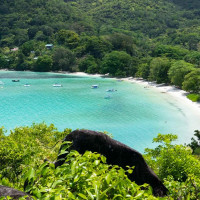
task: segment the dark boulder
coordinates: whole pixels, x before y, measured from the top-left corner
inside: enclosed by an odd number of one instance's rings
[[[25,198],[30,200],[31,198],[27,193],[17,190],[13,188],[1,185],[0,186],[0,197],[4,197],[6,198],[4,199],[8,199],[6,197],[10,196],[8,197],[11,197],[13,199],[19,199],[20,197],[27,196],[27,198]]]
[[[64,141],[71,141],[72,145],[70,146],[69,150],[75,150],[82,154],[86,151],[96,152],[104,155],[107,159],[107,163],[113,165],[117,165],[127,170],[126,166],[135,166],[132,174],[128,174],[128,178],[132,181],[136,181],[136,184],[141,185],[147,182],[153,189],[153,194],[156,196],[165,196],[168,190],[159,179],[156,174],[152,171],[145,161],[143,157],[140,153],[133,149],[111,138],[107,135],[103,133],[89,130],[75,130],[65,137]],[[57,162],[56,160],[55,165],[57,167],[63,164],[67,155],[68,154],[62,154],[58,156]],[[61,148],[62,150],[62,145]]]

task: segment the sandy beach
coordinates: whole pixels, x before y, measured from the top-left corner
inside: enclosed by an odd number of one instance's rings
[[[140,84],[144,86],[144,88],[152,88],[156,89],[162,93],[166,93],[180,100],[184,101],[188,106],[191,106],[197,109],[195,110],[200,113],[200,102],[193,102],[187,98],[188,92],[185,91],[177,88],[174,86],[168,86],[160,84],[156,84],[155,82],[151,82],[134,78],[130,77],[132,78],[125,78],[122,80],[128,81],[134,83]]]
[[[188,92],[185,91],[177,88],[174,86],[166,86],[161,84],[157,84],[154,82],[152,82],[131,77],[126,77],[128,78],[123,78],[120,80],[126,81],[130,81],[128,82],[139,84],[143,86],[145,87],[143,88],[152,88],[157,90],[161,92],[161,93],[165,93],[179,100],[189,108],[191,108],[195,113],[199,113],[199,118],[200,116],[200,102],[193,102],[187,98]],[[62,72],[62,73],[74,75],[81,76],[88,76],[99,77],[104,76],[106,75],[98,74],[88,74],[84,72],[76,72],[72,73],[66,72]],[[200,125],[200,120],[199,123]]]
[[[144,88],[153,88],[161,92],[162,93],[166,93],[180,100],[188,106],[189,106],[195,109],[196,112],[199,112],[199,116],[200,114],[200,102],[193,102],[187,98],[188,92],[185,91],[177,88],[174,86],[166,86],[161,84],[157,84],[154,82],[150,82],[145,80],[141,80],[136,78],[130,77],[126,78],[122,78],[121,80],[128,81],[132,83],[134,83],[139,84],[144,86]],[[82,72],[78,72],[72,73],[64,72],[65,74],[69,74],[81,76],[89,76],[100,77],[105,75],[99,74],[89,74]]]
[[[138,84],[144,87],[144,89],[150,89],[150,88],[158,91],[161,93],[169,95],[169,99],[170,97],[170,96],[178,101],[184,106],[185,106],[185,110],[191,114],[191,115],[194,114],[199,118],[199,130],[200,128],[200,102],[193,102],[187,98],[187,92],[177,88],[174,86],[168,86],[160,84],[156,84],[155,82],[151,82],[141,79],[130,77],[126,77],[128,78],[122,78],[121,80],[130,82],[134,84]],[[72,75],[83,76],[102,77],[106,77],[111,78],[107,75],[99,74],[88,74],[84,72],[75,72],[71,73],[66,71],[61,71],[53,72],[52,70],[52,73],[59,73]],[[6,69],[1,69],[1,71],[9,71]],[[114,78],[112,79],[118,79],[116,78],[112,77]]]

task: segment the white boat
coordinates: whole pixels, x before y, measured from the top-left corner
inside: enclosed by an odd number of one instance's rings
[[[24,87],[30,87],[30,84],[26,83],[25,85],[24,83]]]
[[[53,87],[63,87],[62,84],[56,84],[58,83],[54,84],[53,83]]]
[[[111,97],[112,96],[108,95],[103,98],[105,99],[110,99]]]
[[[92,85],[91,88],[94,89],[98,88],[100,86],[96,85]]]

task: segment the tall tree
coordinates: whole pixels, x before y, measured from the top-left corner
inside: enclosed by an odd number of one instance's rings
[[[158,83],[168,83],[169,81],[168,75],[168,71],[171,65],[170,60],[166,58],[165,58],[157,57],[159,58],[155,58],[151,61],[150,66],[150,72],[149,76],[150,80],[153,80],[157,82]]]
[[[74,54],[71,50],[61,47],[56,49],[55,50],[53,54],[53,65],[52,69],[55,70],[72,71],[72,67],[75,63],[75,58]]]
[[[45,55],[43,56],[39,56],[35,64],[34,70],[37,71],[42,72],[46,72],[51,70],[52,64],[53,62],[51,56]]]
[[[132,59],[130,55],[123,51],[112,51],[112,52],[105,55],[102,62],[101,69],[101,73],[109,73],[114,76],[123,76],[130,75],[126,73],[131,69],[132,65]]]
[[[171,83],[172,83],[181,88],[182,88],[182,84],[184,80],[185,75],[186,75],[191,72],[194,68],[194,66],[193,65],[182,60],[174,62],[169,70],[169,77],[171,81]]]
[[[183,89],[187,91],[196,93],[200,93],[200,69],[195,69],[193,70],[184,77],[183,88]]]

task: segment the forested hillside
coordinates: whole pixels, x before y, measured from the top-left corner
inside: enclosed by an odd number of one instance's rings
[[[2,0],[0,3],[0,68],[7,68],[17,70],[52,71],[58,70],[69,71],[83,71],[89,73],[108,73],[112,76],[133,76],[140,77],[161,83],[173,84],[180,88],[195,94],[191,96],[192,100],[196,101],[200,98],[198,94],[200,90],[200,80],[199,76],[200,60],[200,37],[199,33],[200,27],[200,3],[196,0],[186,1],[182,2],[178,0],[125,0],[117,0],[113,1],[105,0],[74,0],[69,1],[57,0],[35,0],[31,1],[25,0]],[[44,46],[50,43],[50,47]]]

